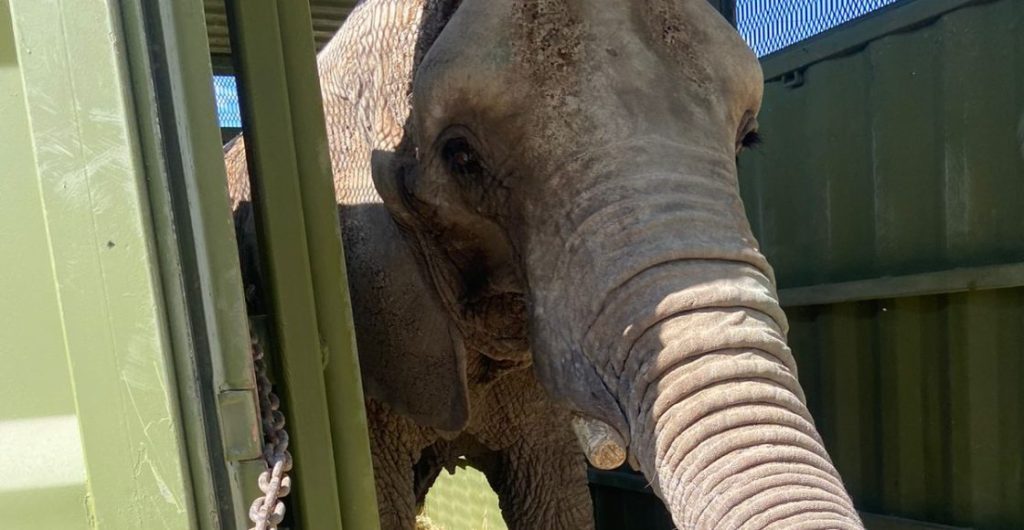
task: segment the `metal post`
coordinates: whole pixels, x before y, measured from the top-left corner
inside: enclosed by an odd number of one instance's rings
[[[326,386],[343,526],[350,529],[371,530],[379,529],[375,488],[354,328],[331,166],[310,10],[308,0],[277,0],[295,148],[297,156],[300,186],[319,330],[327,351]]]
[[[248,326],[237,249],[228,203],[224,164],[211,81],[210,57],[202,0],[177,0],[173,2],[153,2],[146,0],[121,0],[120,5],[143,157],[147,173],[149,203],[152,214],[174,355],[180,375],[178,381],[199,529],[246,528],[251,501],[258,495],[257,478],[265,467]]]
[[[301,185],[299,162],[284,53],[284,36],[281,30],[276,0],[229,0],[226,4],[236,68],[241,80],[240,96],[258,234],[272,313],[272,335],[280,358],[284,405],[292,440],[295,468],[293,480],[299,527],[328,530],[341,528],[338,485],[323,369],[326,355],[319,331]]]

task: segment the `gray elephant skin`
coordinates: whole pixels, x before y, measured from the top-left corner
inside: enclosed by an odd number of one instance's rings
[[[484,472],[499,495],[503,515],[512,529],[593,528],[585,461],[568,424],[575,415],[612,426],[680,529],[863,527],[805,405],[770,267],[751,232],[738,191],[736,156],[755,133],[764,79],[756,58],[731,26],[704,0],[364,0],[318,58],[355,317],[382,524],[387,529],[413,529],[417,507],[438,473],[462,455]],[[254,263],[243,143],[239,139],[225,153],[244,263]]]

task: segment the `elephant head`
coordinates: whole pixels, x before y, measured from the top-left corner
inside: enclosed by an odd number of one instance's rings
[[[786,340],[787,322],[776,295],[772,271],[752,235],[738,191],[736,154],[756,131],[763,80],[757,59],[733,29],[705,0],[462,0],[424,2],[419,40],[410,56],[411,90],[377,115],[397,116],[402,140],[373,154],[372,173],[376,188],[428,275],[451,326],[457,350],[478,352],[499,361],[531,358],[546,390],[584,416],[602,421],[615,429],[681,528],[860,527],[859,519],[808,413]]]

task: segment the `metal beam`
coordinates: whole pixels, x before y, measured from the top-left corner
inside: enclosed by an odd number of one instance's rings
[[[328,140],[308,0],[277,0],[289,101],[298,166],[298,173],[319,331],[326,350],[326,387],[343,527],[352,529],[377,530],[380,526],[370,450],[368,428],[356,345],[354,324],[343,251]]]
[[[152,213],[172,344],[178,371],[178,384],[199,527],[205,529],[248,527],[248,507],[257,494],[256,479],[264,467],[247,318],[231,215],[227,208],[227,188],[211,83],[210,61],[200,0],[156,3],[143,0],[121,0],[121,11],[144,163],[147,171],[149,205]]]
[[[648,482],[643,475],[637,472],[620,470],[598,470],[591,467],[588,471],[589,484],[652,496],[655,496]],[[951,526],[903,518],[875,514],[863,511],[858,512],[866,526],[874,530],[969,530],[968,527]]]
[[[329,530],[341,528],[338,484],[323,369],[326,359],[319,330],[300,177],[302,167],[295,144],[296,140],[284,47],[284,39],[302,36],[283,36],[276,0],[228,0],[227,15],[236,68],[240,76],[240,99],[259,244],[272,313],[274,349],[280,362],[283,405],[291,436],[291,449],[295,459],[293,508],[297,508],[298,527]]]
[[[708,1],[735,27],[737,22],[736,15],[736,0],[710,0]]]
[[[805,40],[762,58],[762,66],[766,80],[771,81],[791,72],[801,70],[815,63],[856,51],[872,41],[891,34],[919,27],[933,21],[948,12],[972,5],[991,2],[996,0],[904,0],[814,37]]]
[[[953,269],[952,270],[864,280],[783,289],[779,290],[780,301],[784,307],[795,307],[832,304],[861,301],[945,294],[961,292],[1011,288],[1024,286],[1024,262],[1000,265]]]

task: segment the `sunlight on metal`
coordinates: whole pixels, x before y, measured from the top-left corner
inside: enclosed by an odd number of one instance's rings
[[[0,421],[0,438],[3,442],[4,450],[0,452],[0,476],[5,477],[0,483],[0,492],[49,488],[84,484],[86,480],[85,463],[77,417],[71,414],[65,415]]]

